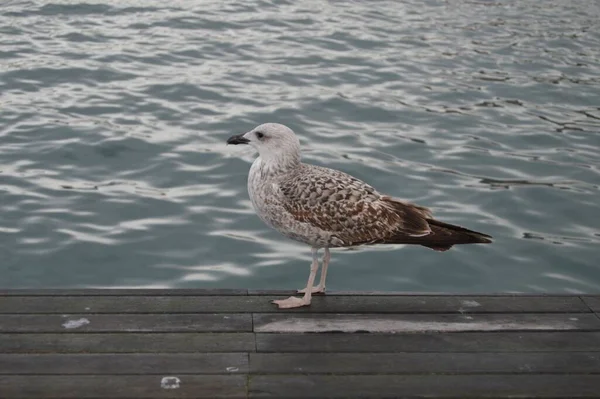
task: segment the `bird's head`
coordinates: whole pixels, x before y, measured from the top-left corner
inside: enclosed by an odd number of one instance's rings
[[[266,123],[258,126],[246,133],[230,137],[227,141],[227,144],[247,144],[252,146],[258,151],[261,158],[266,161],[284,161],[288,162],[292,161],[300,161],[300,146],[299,139],[290,128],[284,125],[276,123]]]

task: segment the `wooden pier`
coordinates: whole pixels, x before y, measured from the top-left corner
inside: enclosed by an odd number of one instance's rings
[[[291,292],[256,292],[244,290],[1,290],[0,295],[0,398],[108,398],[112,399],[155,398],[345,398],[600,398],[600,296],[422,295],[379,293],[337,293],[314,297],[311,308],[280,311],[268,302]]]

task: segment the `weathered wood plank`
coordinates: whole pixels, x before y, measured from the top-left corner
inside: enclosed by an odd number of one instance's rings
[[[440,297],[438,296],[451,297],[535,297],[578,297],[597,296],[593,294],[552,293],[534,292],[498,292],[484,293],[438,292],[408,291],[399,291],[353,290],[331,290],[327,289],[326,296],[403,296],[407,297],[420,296]],[[296,295],[296,290],[284,289],[248,289],[248,295],[255,296],[270,296],[275,295],[279,296],[284,295]],[[314,294],[320,296],[323,294]]]
[[[284,376],[261,375],[250,378],[250,398],[362,398],[369,397],[386,398],[437,397],[472,398],[506,397],[549,398],[566,398],[597,397],[600,389],[600,378],[596,375],[426,375],[399,376],[395,375],[348,375],[342,376],[302,375]]]
[[[0,353],[149,353],[160,352],[164,353],[175,352],[187,353],[204,352],[250,352],[255,350],[255,342],[253,333],[87,333],[83,334],[53,333],[32,334],[26,333],[0,334]]]
[[[430,374],[434,373],[453,374],[482,373],[600,373],[600,352],[561,352],[557,353],[543,352],[522,353],[357,353],[250,353],[250,372],[261,374]]]
[[[106,296],[4,296],[0,302],[0,312],[5,314],[44,313],[50,314],[73,313],[240,313],[254,312],[267,313],[278,313],[282,312],[269,302],[281,296],[135,296]],[[590,313],[589,307],[578,297],[488,297],[484,296],[462,297],[434,296],[315,296],[310,307],[290,310],[295,313],[453,313],[461,314],[468,313]]]
[[[2,298],[0,305],[0,313],[11,314],[23,314],[27,313],[42,314],[54,314],[75,313],[79,314],[124,313],[168,313],[172,314],[185,313],[247,313],[255,309],[261,309],[268,311],[273,309],[273,305],[269,304],[268,298],[241,296],[104,296],[85,296],[79,297],[59,296],[55,297],[17,296],[10,296]]]
[[[217,375],[205,376],[189,375],[167,376],[114,376],[16,376],[0,376],[0,390],[3,398],[89,398],[97,398],[101,397],[114,399],[125,398],[246,398],[246,377],[241,375]]]
[[[587,297],[582,297],[583,300],[586,304],[588,306],[596,313],[600,313],[600,296],[585,296]]]
[[[92,313],[96,314],[105,313],[168,313],[172,314],[185,313],[247,313],[259,310],[266,312],[275,311],[276,307],[270,303],[269,298],[257,297],[240,296],[102,296],[85,296],[79,297],[59,296],[55,297],[15,296],[4,297],[0,303],[0,313],[11,314],[23,314],[27,313],[42,314],[53,314],[76,313],[81,314]]]
[[[0,288],[0,296],[207,296],[223,296],[242,295],[265,296],[296,295],[296,290],[268,289],[243,289],[211,288],[205,289],[197,288],[70,288],[26,289],[14,289]],[[579,296],[583,297],[598,296],[591,294],[581,294],[575,295],[568,293],[508,293],[504,292],[490,293],[481,293],[427,292],[389,291],[357,291],[341,290],[335,291],[327,290],[327,296],[368,296],[441,297],[491,297],[505,298],[510,297],[572,297]]]
[[[25,375],[29,374],[48,375],[59,375],[63,374],[74,375],[107,375],[151,375],[158,374],[162,375],[177,374],[239,374],[248,372],[248,353],[211,353],[175,354],[163,353],[141,354],[136,354],[0,354],[0,374],[11,375]]]
[[[71,333],[82,332],[247,332],[252,331],[252,320],[250,314],[221,314],[131,314],[125,315],[109,314],[77,315],[0,315],[0,332],[67,332]]]
[[[256,334],[257,352],[370,352],[386,353],[405,352],[536,352],[591,351],[600,351],[600,332],[460,332],[462,333],[378,334],[340,334],[332,333],[310,334],[282,334],[264,333]]]
[[[0,296],[48,296],[52,297],[63,296],[219,296],[248,295],[248,289],[224,289],[220,288],[206,289],[144,289],[98,288],[87,288],[83,289],[0,289]]]
[[[593,314],[480,314],[466,315],[438,314],[434,315],[414,314],[397,315],[393,314],[304,314],[283,313],[279,314],[253,314],[254,331],[263,333],[340,332],[352,333],[357,332],[385,333],[416,332],[511,331],[526,331],[530,330],[543,331],[578,330],[583,331],[600,330],[600,319]]]

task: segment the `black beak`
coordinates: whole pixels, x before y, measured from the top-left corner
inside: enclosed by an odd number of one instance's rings
[[[251,141],[243,137],[243,134],[239,134],[241,135],[236,135],[231,137],[227,140],[227,144],[231,144],[235,145],[242,144],[247,144]]]

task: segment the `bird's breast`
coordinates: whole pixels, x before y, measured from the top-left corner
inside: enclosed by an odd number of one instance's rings
[[[251,167],[248,178],[248,193],[256,213],[265,221],[264,215],[268,214],[271,209],[277,201],[278,197],[277,193],[278,189],[277,183],[272,179],[268,172],[269,172],[260,158],[257,158]]]

